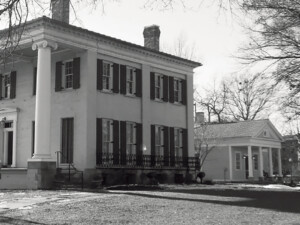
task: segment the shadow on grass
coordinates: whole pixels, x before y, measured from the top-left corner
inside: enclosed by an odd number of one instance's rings
[[[0,216],[0,224],[14,224],[31,225],[35,224],[42,225],[47,225],[44,223],[36,222],[27,220],[14,218],[2,216]]]
[[[223,197],[230,197],[234,198],[238,197],[243,198],[247,198],[247,200],[215,200],[201,199],[201,196],[198,198],[186,198],[157,195],[128,192],[124,193],[129,195],[136,196],[151,198],[155,198],[171,200],[182,201],[188,201],[202,203],[207,203],[223,205],[232,206],[245,207],[249,207],[265,209],[283,212],[300,213],[300,192],[269,191],[241,190],[206,190],[193,189],[189,190],[167,190],[160,192],[162,193],[167,192],[178,193],[193,194],[198,195],[207,195]]]

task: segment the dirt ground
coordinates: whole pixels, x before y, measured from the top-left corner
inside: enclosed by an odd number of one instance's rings
[[[238,185],[215,185],[211,186],[199,185],[163,185],[161,190],[127,190],[137,188],[111,188],[114,190],[103,190],[98,192],[76,191],[0,191],[0,224],[85,224],[89,225],[102,224],[229,224],[285,224],[300,225],[300,188],[291,188],[280,185],[267,186],[251,185]]]

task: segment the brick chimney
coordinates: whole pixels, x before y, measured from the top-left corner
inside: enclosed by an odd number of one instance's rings
[[[69,16],[70,0],[51,0],[52,15],[52,19],[58,20],[67,23],[69,23]]]
[[[149,48],[154,50],[159,51],[159,43],[160,31],[159,26],[155,25],[151,25],[144,28],[143,34],[144,38],[144,47]]]
[[[196,123],[200,124],[205,122],[204,116],[204,112],[196,112],[195,123]]]

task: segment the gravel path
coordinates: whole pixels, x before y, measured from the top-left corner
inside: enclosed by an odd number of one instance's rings
[[[300,225],[300,191],[296,189],[278,188],[271,189],[251,186],[237,186],[239,185],[225,186],[220,185],[208,186],[194,185],[192,186],[164,186],[165,190],[161,191],[138,191],[110,190],[97,193],[69,191],[14,191],[0,192],[0,224],[85,224],[89,225],[100,224],[229,224],[287,224]]]

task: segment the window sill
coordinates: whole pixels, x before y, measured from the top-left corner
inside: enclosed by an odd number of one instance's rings
[[[107,94],[115,94],[112,90],[102,89],[103,90],[98,90],[99,92]]]
[[[156,98],[152,100],[159,103],[168,103],[162,100],[164,99],[159,99]]]
[[[174,102],[173,104],[175,105],[182,106],[184,105],[180,102]]]
[[[134,94],[125,94],[124,96],[132,98],[136,98],[137,96]]]

